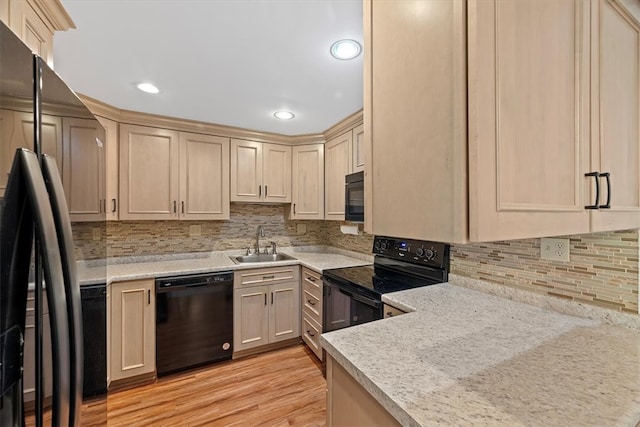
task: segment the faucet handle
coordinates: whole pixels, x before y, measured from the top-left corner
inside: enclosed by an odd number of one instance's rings
[[[277,254],[277,243],[274,241],[272,241],[270,242],[272,250],[272,254]]]

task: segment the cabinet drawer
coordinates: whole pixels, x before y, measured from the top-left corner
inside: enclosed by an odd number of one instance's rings
[[[302,272],[302,279],[303,287],[319,299],[323,298],[322,297],[322,287],[323,287],[321,275],[313,271],[303,267]]]
[[[322,324],[322,315],[323,311],[322,304],[322,297],[317,295],[313,288],[307,283],[303,281],[302,292],[302,305],[304,313],[310,317],[314,320],[319,324]]]
[[[240,270],[234,272],[234,288],[238,288],[250,286],[268,285],[272,284],[290,282],[299,280],[299,266],[288,266],[259,269]]]
[[[321,326],[311,319],[304,312],[302,320],[302,339],[309,347],[320,360],[323,360],[323,350],[320,343]]]

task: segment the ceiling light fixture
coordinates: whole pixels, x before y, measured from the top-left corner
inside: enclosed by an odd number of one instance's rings
[[[150,83],[146,82],[142,83],[139,83],[137,86],[138,89],[144,92],[152,94],[156,94],[159,93],[159,89],[154,85]]]
[[[356,57],[360,54],[362,49],[360,44],[357,41],[349,39],[344,39],[335,42],[331,47],[330,51],[332,56],[338,59],[343,60],[347,60],[352,59]]]
[[[275,117],[282,120],[289,120],[295,117],[295,116],[292,112],[286,111],[278,111],[274,113],[274,115]]]

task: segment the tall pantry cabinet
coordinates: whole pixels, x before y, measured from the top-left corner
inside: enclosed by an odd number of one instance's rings
[[[454,0],[445,2],[365,2],[365,125],[367,209],[366,227],[369,232],[451,242],[503,240],[640,227],[639,52],[639,5],[631,0],[561,0],[545,2],[534,0]],[[596,204],[598,209],[584,208]]]

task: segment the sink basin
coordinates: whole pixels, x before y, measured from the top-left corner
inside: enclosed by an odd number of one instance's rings
[[[295,260],[295,258],[286,254],[255,254],[239,256],[234,256],[230,257],[234,263],[239,263],[273,262],[282,261]]]

